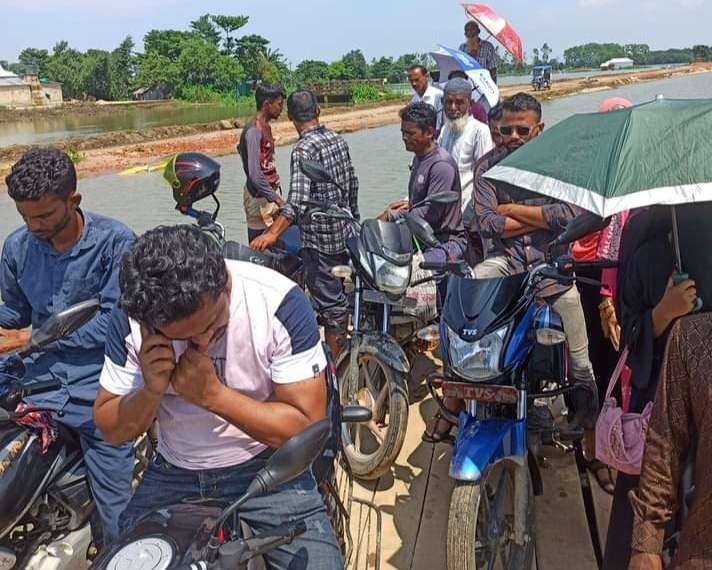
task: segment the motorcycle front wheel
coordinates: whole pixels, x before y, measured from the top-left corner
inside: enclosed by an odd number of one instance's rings
[[[402,447],[408,423],[408,410],[407,383],[405,374],[392,368],[376,354],[360,352],[357,359],[358,365],[358,377],[355,397],[348,397],[348,385],[350,374],[350,355],[346,352],[337,369],[342,405],[361,405],[372,410],[372,418],[368,423],[352,424],[342,424],[342,439],[345,453],[354,475],[359,478],[369,480],[377,479],[387,472],[395,461]]]
[[[515,503],[513,472],[501,463],[491,469],[481,483],[458,482],[454,488],[450,504],[447,543],[447,570],[531,570],[533,562],[535,546],[534,539],[534,506],[528,469],[526,478],[527,486],[524,497],[526,517],[524,524],[527,530],[525,544],[521,545],[515,542],[514,531]]]

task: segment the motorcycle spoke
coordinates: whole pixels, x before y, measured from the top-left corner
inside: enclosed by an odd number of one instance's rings
[[[354,447],[358,450],[360,450],[361,444],[361,427],[359,424],[355,424],[355,428]]]
[[[375,399],[375,395],[379,392],[373,380],[372,372],[369,370],[369,366],[370,362],[368,361],[360,368],[363,372],[364,379],[365,381],[365,385],[371,393],[373,398]]]
[[[387,399],[389,394],[388,385],[384,384],[374,404],[374,408],[373,410],[374,416],[381,417],[381,409],[385,403]],[[382,415],[385,416],[385,413]]]
[[[375,422],[372,420],[362,425],[369,430],[373,436],[377,441],[379,445],[383,445],[384,441],[383,434],[382,436],[381,430]]]

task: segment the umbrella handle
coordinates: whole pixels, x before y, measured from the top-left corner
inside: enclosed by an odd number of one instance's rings
[[[675,286],[680,284],[689,279],[689,274],[685,273],[675,273],[672,277],[672,281]],[[698,296],[695,301],[695,305],[692,311],[694,313],[699,312],[703,305],[702,299]]]

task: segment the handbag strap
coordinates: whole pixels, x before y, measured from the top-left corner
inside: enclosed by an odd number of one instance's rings
[[[605,399],[607,400],[610,396],[615,386],[620,378],[622,371],[627,361],[628,356],[629,352],[628,347],[626,346],[620,356],[617,364],[610,378],[606,393]]]

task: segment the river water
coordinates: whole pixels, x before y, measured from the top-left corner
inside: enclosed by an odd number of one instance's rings
[[[139,233],[159,224],[173,224],[189,221],[174,210],[170,188],[157,173],[145,173],[126,177],[110,174],[80,180],[79,186],[85,208],[122,220]],[[387,203],[403,196],[407,191],[408,167],[411,157],[403,148],[398,126],[394,125],[345,135],[360,182],[360,206],[363,217],[372,217],[380,212]],[[708,73],[628,86],[614,90],[609,90],[553,100],[543,104],[544,121],[550,126],[575,113],[594,111],[599,103],[606,98],[614,95],[625,97],[636,103],[648,101],[660,93],[669,98],[695,98],[708,97],[712,92],[712,73]],[[220,219],[226,226],[228,237],[240,241],[246,238],[246,228],[242,206],[242,189],[245,178],[237,155],[228,155],[219,159],[222,165],[222,180],[219,197],[222,204]],[[21,221],[10,198],[3,191],[0,195],[0,241],[4,239]],[[277,151],[278,167],[286,188],[288,184],[290,147],[278,147]],[[210,200],[204,200],[205,208],[213,207]]]

